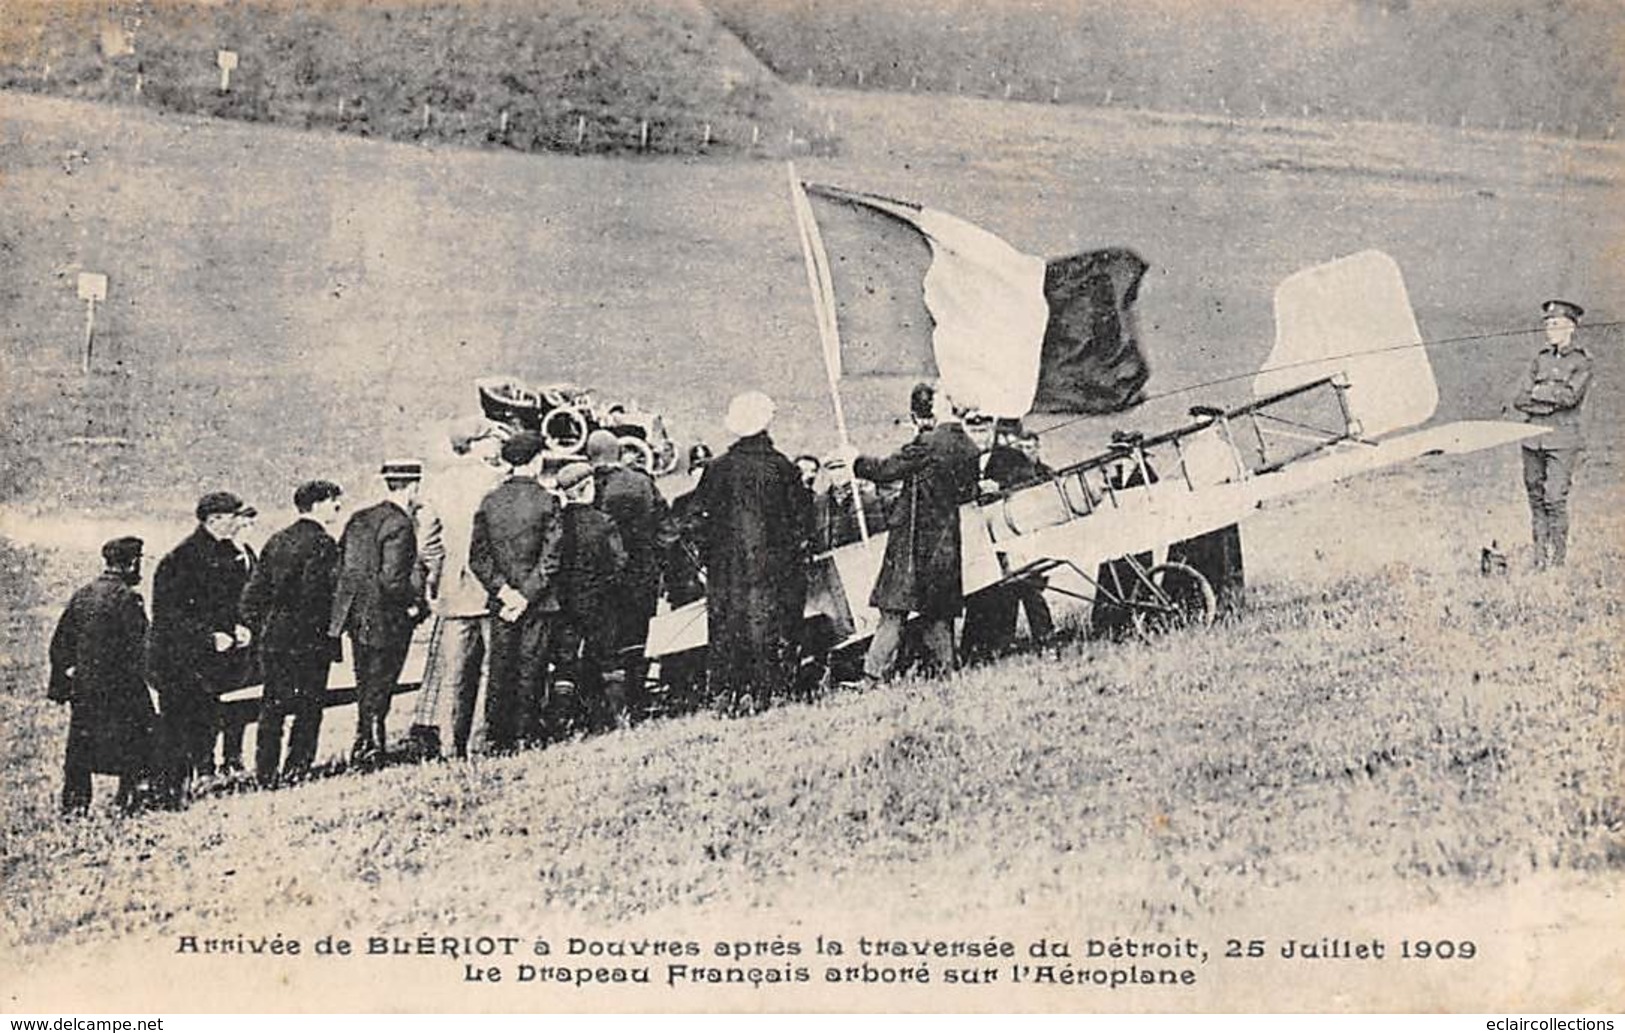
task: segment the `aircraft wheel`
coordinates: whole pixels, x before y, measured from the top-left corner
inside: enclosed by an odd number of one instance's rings
[[[567,405],[554,408],[543,417],[540,428],[545,444],[551,452],[573,453],[579,451],[584,445],[589,432],[589,426],[586,416],[576,408]]]
[[[1154,566],[1135,578],[1127,601],[1135,631],[1144,639],[1181,627],[1192,626],[1206,627],[1213,623],[1217,608],[1215,592],[1206,577],[1194,568],[1182,562],[1173,561]]]

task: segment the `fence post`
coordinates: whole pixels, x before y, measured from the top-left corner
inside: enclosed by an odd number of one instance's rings
[[[580,149],[584,143],[585,131],[586,127],[584,115],[580,115],[578,119],[576,135],[576,148]]]
[[[649,137],[649,124],[646,119],[640,122],[640,130],[639,147],[640,151],[646,151],[648,147]]]

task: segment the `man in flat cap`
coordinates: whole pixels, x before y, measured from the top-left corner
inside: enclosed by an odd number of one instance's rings
[[[504,442],[500,452],[508,475],[484,497],[473,517],[468,567],[486,590],[492,620],[485,708],[486,748],[499,755],[545,741],[543,717],[548,700],[548,666],[550,641],[559,606],[555,587],[559,571],[561,531],[558,500],[538,481],[543,462],[544,440],[534,431],[521,431]],[[468,747],[464,730],[471,718],[459,707],[455,748],[461,757]]]
[[[667,502],[646,470],[630,468],[622,460],[619,440],[610,431],[594,430],[586,442],[587,457],[593,468],[595,484],[595,506],[615,523],[627,556],[625,568],[611,591],[609,604],[617,615],[617,638],[613,644],[624,679],[628,715],[634,719],[643,716],[647,708],[646,678],[649,665],[645,653],[648,629],[660,595],[662,551],[674,536]]]
[[[1549,428],[1548,432],[1522,443],[1524,482],[1530,505],[1536,568],[1559,567],[1565,563],[1568,524],[1567,499],[1575,467],[1583,447],[1581,410],[1592,375],[1592,359],[1581,344],[1573,339],[1584,310],[1579,305],[1563,300],[1549,300],[1542,307],[1545,342],[1529,364],[1510,407],[1522,413],[1525,423]]]
[[[159,696],[161,759],[164,804],[174,807],[183,804],[193,775],[212,775],[219,695],[227,690],[253,635],[239,618],[238,603],[248,577],[233,539],[240,526],[244,503],[236,494],[221,491],[204,495],[194,508],[198,523],[193,532],[160,561],[154,573],[151,629],[148,650],[149,677]]]
[[[139,783],[148,772],[155,716],[143,674],[143,660],[148,624],[143,602],[135,587],[141,580],[142,540],[123,536],[106,542],[101,549],[105,569],[96,579],[75,592],[58,623],[49,647],[50,671],[48,698],[71,706],[61,805],[64,814],[86,814],[91,801],[93,772],[119,775],[116,805],[127,814],[137,808]]]
[[[751,390],[732,399],[724,426],[738,440],[706,467],[696,491],[707,583],[710,690],[720,705],[731,710],[759,709],[790,687],[799,660],[798,645],[807,590],[807,571],[813,527],[812,499],[795,465],[775,447],[767,431],[776,410],[773,401],[761,392]]]
[[[388,747],[386,721],[416,624],[426,616],[424,568],[420,562],[414,515],[422,474],[422,463],[416,459],[386,461],[379,470],[387,493],[383,500],[354,514],[346,524],[340,542],[340,565],[328,633],[333,639],[349,633],[358,693],[356,731],[351,760],[364,770],[382,764]]]
[[[922,640],[933,667],[940,673],[954,668],[953,621],[963,607],[960,505],[976,497],[979,451],[963,429],[946,393],[922,382],[911,391],[910,413],[918,431],[915,437],[888,458],[857,457],[851,462],[854,475],[882,484],[899,483],[902,487],[888,515],[888,538],[880,572],[869,601],[882,615],[864,662],[865,678],[873,683],[891,675],[909,613],[919,613],[923,626]]]
[[[325,479],[301,483],[292,496],[298,519],[270,537],[241,597],[241,612],[258,645],[264,677],[256,743],[255,772],[259,785],[269,788],[281,781],[297,781],[308,774],[315,758],[331,664],[339,658],[338,641],[328,635],[339,562],[339,547],[332,536],[342,505],[342,489]],[[283,728],[289,715],[293,718],[286,759],[282,758]]]

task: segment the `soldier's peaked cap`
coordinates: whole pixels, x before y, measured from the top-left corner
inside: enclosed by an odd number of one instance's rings
[[[102,545],[101,552],[104,561],[110,566],[125,566],[142,556],[144,544],[142,538],[131,536],[123,536],[109,540]]]
[[[1584,309],[1579,305],[1569,301],[1558,299],[1552,299],[1543,303],[1541,307],[1543,315],[1548,317],[1555,316],[1563,317],[1577,323],[1584,314]]]

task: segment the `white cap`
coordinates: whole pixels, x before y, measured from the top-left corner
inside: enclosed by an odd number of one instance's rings
[[[776,405],[770,397],[759,391],[748,391],[735,396],[730,403],[724,422],[725,427],[730,434],[741,438],[757,434],[767,429],[776,413]]]

